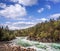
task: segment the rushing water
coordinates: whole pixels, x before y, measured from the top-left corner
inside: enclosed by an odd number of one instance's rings
[[[18,37],[14,40],[12,40],[12,43],[18,45],[28,48],[33,48],[37,50],[38,51],[60,51],[60,42],[59,44],[57,43],[44,43],[36,41],[33,41],[27,40],[27,37]]]

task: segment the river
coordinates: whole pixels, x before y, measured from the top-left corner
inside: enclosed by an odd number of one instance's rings
[[[26,48],[33,48],[37,50],[38,51],[60,51],[60,43],[44,43],[36,41],[33,41],[27,40],[27,37],[15,37],[17,38],[11,41],[13,43],[11,44],[19,45]]]

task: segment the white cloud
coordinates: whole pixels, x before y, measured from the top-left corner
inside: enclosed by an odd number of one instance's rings
[[[51,9],[51,6],[50,5],[46,5],[45,4],[46,8]]]
[[[38,13],[40,13],[44,11],[44,8],[40,8],[38,11]]]
[[[17,2],[20,4],[21,4],[25,6],[31,6],[37,4],[38,0],[12,0],[10,1]]]
[[[47,20],[48,22],[48,19],[44,18],[40,18],[42,19],[35,19],[38,21],[43,22]]]
[[[0,3],[0,8],[5,8],[6,6],[6,4]]]
[[[29,20],[24,17],[18,17],[13,19],[14,20],[18,20],[22,21]]]
[[[13,23],[13,25],[20,24],[35,24],[32,22],[17,22]]]
[[[8,25],[9,29],[13,30],[18,29],[23,29],[31,27],[35,25],[35,23],[33,22],[27,22],[21,21],[23,22],[19,21],[20,22],[7,22],[3,24],[0,24],[5,26]]]
[[[37,24],[38,23],[45,22],[43,21],[49,20],[45,18],[37,19],[39,18],[36,19],[37,18],[31,19],[32,20],[30,21],[20,21],[16,22],[18,21],[14,22],[9,22],[9,21],[5,23],[2,24],[0,24],[5,26],[8,25],[9,29],[13,30],[18,29],[25,29],[33,26]],[[33,20],[35,21],[31,21]]]
[[[60,13],[56,13],[58,14],[54,14],[50,15],[50,18],[58,18],[60,15]]]
[[[43,21],[49,20],[45,18],[41,18],[42,22]]]
[[[15,20],[28,20],[25,18],[18,18]]]
[[[15,5],[11,5],[7,7],[6,5],[6,8],[4,10],[0,10],[0,16],[2,16],[8,18],[13,18],[22,17],[26,15],[27,14],[26,11],[25,7],[20,6],[22,5],[16,4]]]

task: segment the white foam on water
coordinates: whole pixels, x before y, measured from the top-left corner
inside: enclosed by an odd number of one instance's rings
[[[52,46],[52,44],[54,45],[54,43],[41,43],[43,42],[33,41],[27,40],[27,37],[16,37],[16,39],[11,41],[13,43],[20,45],[25,46],[25,48],[33,48],[37,50],[38,51],[60,51],[60,49],[57,49]],[[60,44],[59,45],[56,43],[55,45],[58,46],[59,46]]]

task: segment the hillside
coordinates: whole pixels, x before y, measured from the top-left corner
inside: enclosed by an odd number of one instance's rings
[[[0,27],[0,41],[5,41],[13,39],[18,36],[20,37],[21,36],[28,36],[29,41],[30,40],[33,40],[43,42],[60,42],[60,18],[59,18],[55,20],[53,19],[51,19],[48,21],[43,22],[39,23],[32,27],[26,29],[18,30],[9,30],[8,26],[7,25],[5,29],[2,25],[2,27]]]
[[[31,37],[35,40],[46,42],[59,42],[60,40],[60,19],[59,21],[51,20],[48,22],[40,23],[38,24],[34,27],[30,29],[31,31],[30,38],[31,40]]]
[[[54,20],[55,19],[51,19],[48,21],[44,21],[46,22],[39,23],[33,27],[27,28],[29,29],[24,29],[19,31],[18,29],[17,33],[18,31],[17,35],[20,36],[26,36],[27,34],[28,38],[28,39],[32,40],[36,40],[42,42],[60,42],[60,19]]]

